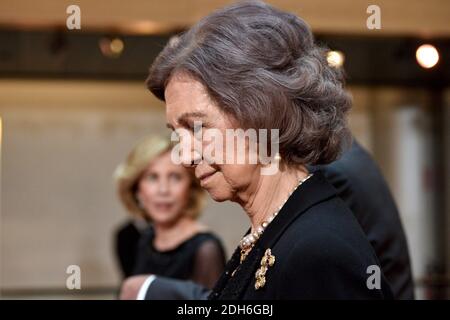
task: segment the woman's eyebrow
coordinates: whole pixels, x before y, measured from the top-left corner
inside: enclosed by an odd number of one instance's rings
[[[178,122],[186,121],[189,118],[202,118],[206,117],[206,114],[202,112],[198,112],[198,111],[196,112],[186,112],[180,115],[177,120],[178,120]]]
[[[199,119],[197,118],[202,118],[206,117],[206,114],[202,112],[185,112],[187,113],[183,113],[179,118],[178,116],[177,122],[184,127],[188,128],[191,127],[192,123],[191,124],[192,120],[189,118],[194,118]]]
[[[202,112],[186,112],[177,118],[177,122],[184,127],[190,127],[189,118],[202,118],[206,117],[206,114]],[[175,129],[173,125],[169,123],[166,123],[166,127],[174,131],[175,131]]]

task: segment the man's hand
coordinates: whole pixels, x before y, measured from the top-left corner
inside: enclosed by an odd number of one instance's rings
[[[124,280],[120,292],[120,300],[136,300],[138,294],[141,287],[145,281],[150,275],[150,274],[146,275],[139,275],[130,277]]]

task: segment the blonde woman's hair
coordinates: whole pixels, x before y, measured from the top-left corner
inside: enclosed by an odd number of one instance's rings
[[[119,197],[124,206],[131,214],[147,220],[151,220],[148,215],[138,202],[136,195],[139,181],[150,163],[159,156],[172,150],[174,144],[169,138],[156,135],[153,135],[142,138],[133,148],[124,162],[117,167],[114,173],[114,179],[116,183]],[[188,205],[186,209],[185,214],[190,217],[195,219],[199,216],[204,207],[205,201],[205,192],[200,186],[199,182],[195,177],[193,172],[189,170],[191,182]]]

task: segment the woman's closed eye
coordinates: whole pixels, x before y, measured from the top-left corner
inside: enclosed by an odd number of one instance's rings
[[[169,180],[174,182],[178,182],[182,180],[182,176],[180,174],[176,173],[171,173],[169,176]]]
[[[147,180],[145,181],[152,182],[156,182],[158,179],[158,175],[154,173],[149,173],[151,174],[147,174],[145,178]]]

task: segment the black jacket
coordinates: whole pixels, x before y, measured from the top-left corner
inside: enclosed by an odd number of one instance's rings
[[[297,189],[291,196],[277,216],[267,228],[246,259],[240,264],[240,253],[238,248],[228,263],[225,272],[210,295],[210,299],[244,300],[253,299],[381,299],[392,298],[392,292],[382,273],[378,273],[381,289],[368,289],[367,282],[372,274],[369,267],[379,265],[376,255],[351,211],[337,195],[335,190],[320,172],[316,173]],[[255,289],[255,275],[261,265],[261,261],[267,249],[271,249],[272,254],[275,258],[274,266],[268,267],[265,277],[266,283],[261,289]],[[235,275],[231,276],[236,267]]]
[[[370,155],[355,139],[351,148],[344,153],[341,158],[325,166],[310,168],[312,170],[321,169],[328,181],[337,189],[339,195],[351,210],[358,221],[375,252],[380,262],[382,270],[391,287],[395,299],[414,299],[414,290],[410,260],[406,238],[402,225],[397,207],[386,182],[377,165]]]

